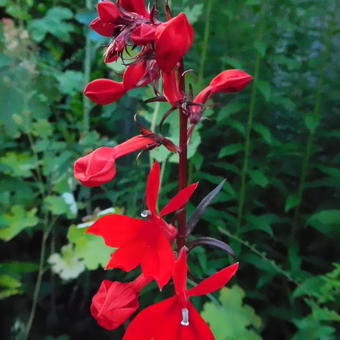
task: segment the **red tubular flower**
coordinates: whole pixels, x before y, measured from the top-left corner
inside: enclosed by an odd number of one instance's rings
[[[155,279],[161,289],[169,280],[172,274],[175,260],[171,245],[176,235],[176,231],[174,227],[165,222],[162,217],[172,212],[181,208],[189,199],[196,188],[197,184],[193,184],[183,189],[162,209],[158,214],[156,210],[160,180],[160,167],[158,163],[155,163],[152,168],[148,177],[146,192],[146,201],[148,209],[144,214],[149,218],[146,220],[141,220],[122,215],[110,214],[99,219],[86,231],[103,237],[106,244],[111,247],[118,248],[112,255],[106,268],[119,268],[125,271],[130,271],[140,264],[145,277]]]
[[[184,99],[184,92],[180,91],[178,82],[175,71],[173,70],[169,73],[162,72],[163,84],[163,93],[166,99],[172,106],[176,106],[178,102]]]
[[[93,151],[89,154],[78,159],[74,164],[74,175],[84,186],[91,187],[99,186],[108,182],[114,178],[116,173],[115,160],[120,157],[138,150],[156,144],[153,139],[140,135],[132,138],[123,143],[113,147],[101,147]]]
[[[150,280],[145,278],[142,273],[134,282],[123,283],[115,281],[103,280],[98,291],[93,297],[90,309],[92,315],[96,320],[99,325],[108,330],[112,330],[118,327],[128,320],[128,319],[139,307],[139,303],[138,299],[142,288],[150,282]]]
[[[134,29],[130,35],[130,39],[137,45],[145,45],[154,41],[155,37],[155,33],[156,29],[154,25],[151,25],[143,23],[142,24],[138,26]]]
[[[143,16],[149,18],[149,13],[146,8],[144,0],[119,0],[119,5],[127,11],[132,12],[134,12]]]
[[[191,303],[188,297],[203,295],[211,293],[221,288],[231,279],[238,269],[238,263],[231,265],[216,273],[193,288],[188,291],[186,287],[187,275],[187,270],[186,253],[185,248],[182,248],[180,255],[176,263],[173,277],[175,286],[176,295],[173,297],[151,306],[140,312],[130,324],[122,340],[151,340],[214,340],[214,337],[209,327]]]
[[[184,13],[180,13],[180,14],[168,21],[158,26],[156,30],[155,48],[156,54],[156,59],[159,66],[162,71],[168,73],[174,68],[179,60],[183,57],[190,47],[193,41],[194,36],[194,32],[192,27]]]
[[[123,76],[123,84],[126,91],[134,88],[138,88],[146,85],[153,81],[158,75],[157,69],[154,73],[155,61],[150,61],[142,60],[128,66]]]
[[[122,82],[118,82],[108,79],[97,79],[92,81],[88,84],[84,90],[84,94],[90,99],[94,102],[100,105],[105,105],[110,104],[116,101],[122,97],[126,92],[126,91]]]

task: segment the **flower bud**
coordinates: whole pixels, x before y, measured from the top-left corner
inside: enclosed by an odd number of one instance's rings
[[[124,95],[126,91],[125,90],[122,82],[118,82],[108,79],[96,79],[88,84],[85,89],[84,92],[85,95],[94,102],[100,105],[106,105],[112,103],[116,101]]]
[[[241,70],[235,69],[227,70],[223,72],[218,75],[210,82],[209,87],[211,88],[212,94],[218,92],[236,92],[240,91],[246,87],[253,78],[252,76]]]

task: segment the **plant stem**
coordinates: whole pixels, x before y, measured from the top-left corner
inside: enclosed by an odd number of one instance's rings
[[[187,144],[188,140],[187,131],[187,123],[188,119],[185,113],[182,108],[179,108],[179,122],[180,126],[179,145],[180,149],[179,156],[179,190],[185,188],[187,184],[187,169],[188,165],[187,154]],[[178,213],[178,225],[177,246],[179,251],[185,244],[186,238],[186,209],[185,207]],[[180,91],[185,91],[185,80],[182,76],[184,69],[184,64],[182,59],[178,71],[179,85]]]
[[[317,130],[318,129],[309,130],[309,132],[307,139],[306,146],[303,158],[302,167],[297,193],[298,203],[295,209],[294,214],[291,233],[291,237],[293,237],[295,233],[300,214],[304,191],[309,169],[310,165],[310,160],[313,154],[313,147],[315,138],[315,134]],[[322,57],[322,59],[315,97],[315,101],[313,110],[312,115],[316,121],[320,122],[321,113],[320,109],[321,103],[321,93],[324,81],[325,74],[325,70],[330,53],[332,33],[334,28],[334,18],[329,25],[326,32],[325,37],[325,48]]]
[[[238,207],[237,218],[236,234],[239,234],[243,219],[246,194],[246,183],[249,164],[250,149],[251,143],[251,135],[256,104],[257,86],[255,80],[252,84],[251,97],[249,106],[249,110],[247,122],[247,126],[245,139],[244,150],[243,164],[241,172],[241,179],[239,201]],[[264,19],[266,0],[264,0],[262,3],[259,22],[260,20],[257,36],[257,40],[262,40],[264,32]],[[256,57],[254,71],[254,79],[258,80],[260,72],[260,66],[262,57],[259,52],[256,52]]]
[[[200,62],[198,77],[198,83],[201,87],[203,80],[204,74],[208,48],[208,44],[210,31],[210,19],[213,1],[214,0],[208,0],[207,3],[205,20],[204,33],[202,48]]]
[[[42,279],[44,271],[44,265],[46,249],[46,245],[48,237],[48,230],[45,229],[42,238],[40,256],[38,273],[34,291],[33,296],[33,301],[31,309],[30,314],[25,331],[24,336],[24,340],[28,340],[30,332],[34,319],[39,296]]]

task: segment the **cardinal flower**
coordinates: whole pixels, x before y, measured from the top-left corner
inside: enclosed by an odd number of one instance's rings
[[[108,182],[113,179],[116,174],[116,169],[115,162],[117,158],[144,148],[155,146],[155,142],[153,138],[149,138],[141,135],[138,135],[120,144],[113,147],[101,147],[93,151],[89,154],[78,159],[74,164],[74,175],[84,186],[93,187],[101,185]]]
[[[253,80],[252,76],[241,70],[235,69],[227,70],[222,72],[212,79],[209,85],[198,94],[190,107],[190,122],[193,124],[197,124],[201,119],[204,108],[204,104],[209,100],[212,95],[218,92],[237,92],[243,89]]]
[[[238,263],[232,265],[221,270],[191,289],[187,290],[186,286],[187,278],[187,272],[186,251],[183,247],[175,266],[173,277],[176,292],[175,296],[147,308],[138,314],[130,324],[122,340],[151,340],[214,340],[214,337],[209,327],[189,300],[190,297],[204,295],[211,293],[223,287],[234,275],[238,268]]]
[[[194,36],[194,32],[192,27],[184,13],[180,13],[180,14],[166,22],[158,26],[155,33],[156,38],[155,43],[156,59],[159,66],[162,71],[168,73],[174,68],[179,60],[183,57],[190,47],[193,41]]]
[[[128,319],[139,307],[139,303],[138,299],[140,294],[141,289],[149,283],[151,279],[146,279],[142,273],[137,279],[131,282],[125,283],[115,281],[103,280],[98,291],[93,297],[90,309],[92,315],[96,320],[99,325],[108,330],[112,330],[118,327],[128,320]]]
[[[119,0],[118,2],[121,7],[127,11],[136,13],[141,15],[147,18],[149,18],[150,15],[146,8],[144,0]]]
[[[159,213],[157,211],[158,194],[160,182],[160,167],[158,163],[155,163],[152,168],[148,177],[146,189],[146,202],[148,210],[143,214],[148,218],[145,220],[137,219],[122,215],[113,214],[104,216],[95,222],[86,232],[104,237],[105,244],[114,248],[118,248],[112,255],[110,261],[105,268],[119,268],[128,272],[140,265],[143,273],[145,277],[155,279],[161,289],[169,280],[172,274],[175,260],[171,245],[176,235],[176,230],[173,226],[166,223],[163,217],[168,214],[183,207],[189,199],[197,186],[197,184],[193,184],[179,191]]]

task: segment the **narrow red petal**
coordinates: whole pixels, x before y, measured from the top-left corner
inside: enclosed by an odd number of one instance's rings
[[[143,23],[135,28],[130,35],[130,39],[137,45],[145,45],[154,41],[155,37],[155,27],[156,26]]]
[[[192,195],[196,188],[198,184],[199,183],[194,183],[179,191],[168,203],[160,212],[160,216],[164,216],[170,213],[179,209],[185,205]]]
[[[143,16],[148,18],[150,16],[145,6],[145,1],[143,0],[119,0],[119,5],[128,11],[137,13]]]
[[[113,33],[115,26],[114,24],[109,22],[105,22],[98,17],[97,17],[90,23],[90,27],[96,32],[101,35],[106,37],[110,37],[114,34]]]
[[[123,78],[123,82],[125,90],[129,90],[135,87],[139,87],[141,87],[147,84],[148,83],[147,81],[142,83],[142,84],[138,84],[142,79],[147,75],[147,73],[145,61],[141,61],[131,65],[127,67],[126,71],[124,73]],[[137,84],[138,86],[135,85]]]
[[[148,176],[146,188],[146,203],[148,208],[151,212],[152,214],[156,215],[156,209],[158,197],[160,181],[160,166],[158,162],[155,162]]]
[[[148,137],[142,136],[143,135],[139,135],[134,137],[133,137],[122,143],[117,145],[114,147],[116,158],[119,158],[123,156],[144,148],[152,144],[154,144],[154,140]]]
[[[101,1],[97,6],[98,14],[100,18],[101,19],[106,22],[110,22],[115,23],[120,16],[121,12],[116,4],[110,1]]]
[[[183,247],[180,251],[180,253],[175,265],[173,276],[173,279],[175,287],[176,294],[179,295],[186,292],[187,276],[188,267],[187,264],[187,252],[185,247]]]
[[[239,264],[235,262],[235,264],[229,266],[214,274],[200,283],[196,286],[188,291],[188,295],[191,296],[197,296],[209,294],[223,287],[234,275],[237,272]]]
[[[127,244],[136,238],[139,232],[144,228],[146,221],[133,218],[124,215],[112,214],[100,218],[92,225],[88,228],[86,232],[103,237],[106,244],[111,247],[116,248],[121,246]]]
[[[213,93],[220,92],[236,92],[240,91],[246,87],[254,78],[242,70],[234,69],[231,70],[227,70],[223,72],[218,75],[211,81],[209,85]]]
[[[193,29],[184,13],[181,13],[165,23],[158,26],[156,32],[155,48],[156,50],[156,59],[162,71],[168,73],[175,67],[177,63],[185,54],[189,49],[193,41],[194,33]]]
[[[126,92],[124,88],[123,83],[114,81],[109,79],[96,79],[88,84],[85,89],[84,92],[85,95],[94,102],[100,105],[106,105],[112,103],[116,101],[123,96]]]
[[[178,102],[184,99],[184,92],[180,91],[178,82],[175,71],[173,70],[169,73],[162,72],[163,84],[163,93],[168,102],[173,106],[177,106]]]

